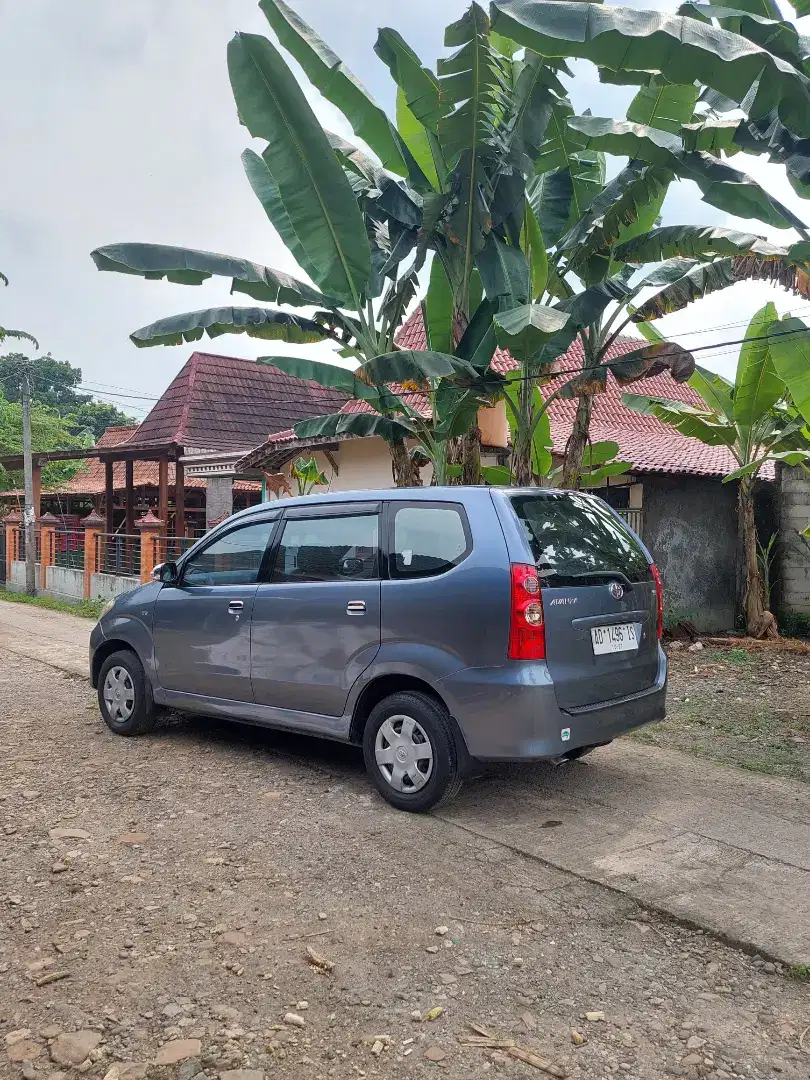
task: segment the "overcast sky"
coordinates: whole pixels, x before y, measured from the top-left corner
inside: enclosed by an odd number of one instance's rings
[[[140,416],[151,404],[125,394],[160,395],[193,350],[192,346],[138,350],[127,339],[132,330],[172,313],[231,302],[226,282],[215,279],[196,289],[97,272],[88,255],[95,246],[122,241],[148,241],[211,249],[299,273],[244,179],[239,155],[250,139],[238,122],[226,70],[226,46],[235,29],[272,34],[255,0],[76,0],[0,0],[3,61],[0,70],[3,169],[0,173],[0,268],[12,282],[0,295],[2,323],[34,332],[45,351],[82,368],[86,386]],[[321,34],[385,107],[394,110],[390,74],[372,51],[378,24],[396,27],[429,65],[441,54],[443,27],[464,12],[465,0],[293,0],[297,9]],[[660,328],[689,347],[738,338],[754,310],[772,298],[780,309],[810,313],[810,305],[767,285],[741,284],[660,321]],[[665,207],[665,223],[741,225],[702,202],[693,184],[674,184]],[[601,115],[622,115],[626,91],[599,86],[592,67],[579,66],[574,105]],[[808,221],[810,208],[794,195],[778,168],[738,156],[734,160]],[[300,351],[293,347],[228,335],[198,347],[238,356]],[[736,348],[698,354],[702,362],[728,375],[734,370]],[[349,136],[344,120],[313,92],[310,98],[323,122]],[[748,221],[746,228],[783,243],[795,235]],[[675,10],[673,3],[633,4]]]

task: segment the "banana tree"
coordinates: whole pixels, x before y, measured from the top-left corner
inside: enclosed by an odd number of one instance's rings
[[[33,344],[36,348],[39,348],[39,344],[33,336],[24,331],[10,329],[0,326],[0,345],[7,338],[23,340],[27,340]],[[9,285],[8,279],[4,274],[0,272],[0,281],[5,286]]]
[[[791,391],[802,394],[810,384],[810,354],[804,341],[810,330],[796,319],[780,319],[773,303],[767,303],[751,320],[740,352],[735,381],[731,383],[716,374],[697,366],[689,382],[704,402],[701,408],[661,398],[624,394],[624,403],[635,411],[655,416],[686,436],[696,438],[710,446],[726,446],[739,467],[724,477],[723,483],[738,481],[738,513],[745,568],[744,605],[747,630],[751,636],[774,635],[776,623],[768,609],[758,557],[754,499],[755,483],[766,463],[780,462],[792,466],[810,462],[810,430],[807,419],[797,407]]]

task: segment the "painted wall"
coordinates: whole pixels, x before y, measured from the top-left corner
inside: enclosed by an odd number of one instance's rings
[[[16,560],[11,562],[10,567],[10,575],[5,587],[11,592],[24,592],[26,588],[26,561]],[[36,579],[37,587],[39,588],[41,570],[39,561],[36,564]]]
[[[732,628],[735,620],[738,541],[735,484],[723,485],[718,478],[657,476],[643,476],[644,540],[661,571],[664,582],[667,620],[689,620],[701,631],[720,631]]]
[[[800,468],[782,470],[780,489],[779,521],[781,534],[781,610],[810,616],[810,539],[799,536],[810,523],[810,480]]]
[[[84,574],[83,570],[54,566],[47,566],[46,571],[46,592],[54,598],[70,601],[79,601],[83,600],[84,584]]]
[[[92,599],[110,600],[139,586],[139,579],[133,576],[115,575],[103,573],[91,574],[91,583],[90,590]]]

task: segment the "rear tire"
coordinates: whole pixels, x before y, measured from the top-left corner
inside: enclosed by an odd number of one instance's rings
[[[377,704],[369,716],[363,735],[363,746],[366,769],[370,779],[384,799],[395,808],[409,812],[425,812],[451,800],[461,788],[462,778],[458,752],[448,713],[444,706],[426,694],[416,691],[406,691],[391,695]]]
[[[123,650],[110,655],[103,663],[98,677],[98,701],[103,720],[114,734],[125,736],[135,736],[145,734],[153,730],[156,725],[159,715],[154,703],[151,685],[136,654],[128,650]]]

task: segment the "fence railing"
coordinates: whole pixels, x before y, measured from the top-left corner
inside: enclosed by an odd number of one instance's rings
[[[153,565],[169,561],[176,561],[196,542],[196,538],[188,537],[168,537],[156,536],[152,538],[154,557]]]
[[[639,509],[620,509],[616,511],[625,521],[639,536],[643,536],[643,510]]]
[[[48,548],[46,554],[49,564],[65,569],[83,570],[85,563],[85,534],[83,530],[57,530],[50,532]]]
[[[141,577],[141,535],[95,533],[94,537],[95,549],[94,567],[97,572],[120,576]]]

